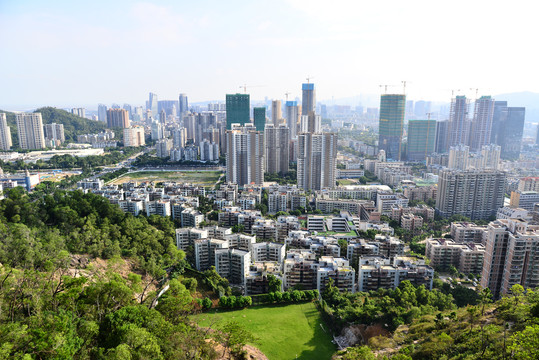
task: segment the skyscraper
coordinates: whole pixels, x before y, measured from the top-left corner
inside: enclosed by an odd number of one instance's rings
[[[244,125],[250,123],[250,98],[249,94],[226,94],[226,121],[227,125],[225,129],[230,130],[232,129],[231,124],[237,124]]]
[[[442,170],[439,174],[437,198],[436,201],[436,212],[441,216],[445,218],[458,214],[468,217],[473,220],[480,219],[487,219],[492,216],[495,216],[498,209],[503,207],[506,181],[506,173],[502,171],[490,170]]]
[[[483,96],[475,101],[474,114],[472,121],[472,126],[470,135],[470,147],[472,151],[478,151],[485,145],[490,144],[494,108],[495,102],[490,96]]]
[[[289,130],[287,126],[283,124],[277,126],[269,123],[266,127],[264,135],[265,137],[265,142],[266,172],[284,174],[288,173],[289,169]]]
[[[226,131],[227,142],[226,165],[226,176],[227,182],[232,182],[242,186],[253,183],[259,185],[263,184],[265,163],[264,154],[264,134],[255,130],[254,125],[248,124],[245,126],[233,126],[231,130]]]
[[[385,150],[388,159],[400,160],[404,121],[405,101],[405,95],[401,94],[383,94],[381,96],[379,125],[379,149]]]
[[[498,141],[498,136],[502,134],[500,133],[502,124],[505,120],[507,105],[507,101],[494,101],[493,117],[491,134],[490,143],[501,145]]]
[[[99,104],[98,107],[98,120],[103,122],[107,122],[107,106],[103,104]]]
[[[0,150],[8,150],[11,148],[12,144],[11,132],[9,127],[7,124],[7,118],[5,113],[0,113]]]
[[[448,147],[454,146],[462,144],[467,145],[468,143],[470,126],[470,122],[468,118],[469,100],[464,96],[456,96],[456,98],[452,99],[450,111],[449,128]]]
[[[163,108],[163,110],[161,110],[159,118],[159,122],[163,125],[164,125],[166,124],[166,120],[167,116],[166,112]]]
[[[281,100],[272,100],[272,113],[271,111],[272,119],[272,124],[276,126],[278,126],[280,121],[282,118],[282,109]]]
[[[316,112],[316,100],[315,85],[312,83],[303,83],[302,86],[302,115],[307,115],[311,112]]]
[[[112,128],[128,128],[130,125],[129,115],[126,109],[114,109],[112,108],[107,110],[107,127]]]
[[[427,155],[429,155],[435,151],[436,129],[436,120],[409,120],[408,125],[408,135],[407,156],[409,161],[424,161]]]
[[[525,107],[507,107],[501,121],[499,128],[497,140],[497,144],[501,146],[501,159],[514,160],[519,158],[520,154],[525,118]]]
[[[257,131],[262,131],[263,133],[265,128],[266,122],[266,108],[264,107],[254,107],[253,110],[253,114],[254,124]]]
[[[23,113],[16,115],[17,127],[18,131],[19,145],[21,149],[41,149],[45,147],[45,142],[43,128],[42,118],[41,113]]]
[[[287,101],[285,105],[286,111],[286,115],[287,125],[289,129],[290,133],[290,139],[292,139],[296,138],[299,119],[299,109],[296,101]]]
[[[149,95],[149,99],[148,103],[147,110],[150,110],[153,118],[157,118],[158,112],[158,98],[157,94],[150,92]]]
[[[448,141],[449,123],[448,119],[443,121],[438,121],[437,123],[436,132],[435,149],[436,153],[446,153],[448,150]]]
[[[179,115],[181,121],[188,111],[188,99],[187,95],[182,93],[182,94],[179,95]]]
[[[337,134],[333,133],[300,133],[298,137],[297,179],[298,187],[308,190],[320,190],[324,188],[334,188],[336,184],[335,180],[337,148]]]

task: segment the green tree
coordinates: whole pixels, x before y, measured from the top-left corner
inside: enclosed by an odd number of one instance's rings
[[[525,330],[515,333],[511,338],[512,343],[509,347],[509,349],[513,354],[514,358],[518,360],[528,360],[539,359],[539,325],[536,324],[531,326],[526,326]]]
[[[245,345],[249,342],[251,342],[255,340],[254,336],[239,323],[235,321],[231,321],[224,324],[221,329],[222,337],[222,341],[226,351],[227,348],[235,357],[241,354]]]
[[[282,281],[272,274],[270,274],[267,276],[268,284],[268,291],[271,292],[276,292],[281,291],[281,289]]]

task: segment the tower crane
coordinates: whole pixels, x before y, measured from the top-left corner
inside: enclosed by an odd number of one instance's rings
[[[315,78],[313,77],[308,75],[306,79],[308,84],[309,82],[310,84],[310,80]]]
[[[477,88],[470,88],[470,90],[475,90],[475,99],[479,98],[478,97],[478,93],[479,89]]]
[[[292,94],[289,92],[287,92],[285,93],[286,101],[288,101],[288,95]]]
[[[247,88],[259,87],[263,87],[265,85],[248,85],[244,84],[243,86],[239,86],[240,89],[243,89],[245,94],[247,94]]]

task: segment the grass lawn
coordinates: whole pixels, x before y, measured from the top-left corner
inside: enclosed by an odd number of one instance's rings
[[[196,185],[209,186],[214,185],[222,174],[220,171],[142,171],[138,172],[128,173],[126,175],[117,179],[112,183],[116,184],[120,184],[131,181],[152,181],[157,182],[172,181],[186,183],[191,183]]]
[[[194,316],[194,320],[202,327],[208,326],[215,316],[218,323],[234,320],[242,324],[258,339],[252,344],[260,349],[270,360],[293,359],[314,360],[318,359],[323,360],[330,359],[336,348],[332,341],[332,335],[323,322],[318,311],[313,303],[303,303],[299,304],[266,306],[257,306],[235,311],[212,311]],[[324,326],[325,332],[320,325]]]

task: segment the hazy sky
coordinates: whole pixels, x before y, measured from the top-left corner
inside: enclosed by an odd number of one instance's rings
[[[318,100],[380,93],[379,84],[393,84],[389,91],[402,91],[401,81],[406,79],[409,98],[449,101],[452,89],[461,89],[469,94],[476,93],[469,88],[479,88],[482,95],[528,90],[539,92],[539,52],[536,38],[539,33],[538,4],[533,1],[452,1],[298,0],[246,1],[222,0],[129,1],[125,0],[59,1],[0,0],[0,108],[46,105],[63,106],[91,106],[99,102],[143,104],[149,91],[157,92],[159,99],[176,99],[180,92],[188,93],[190,101],[224,100],[226,93],[241,92],[240,84],[258,85],[248,90],[253,99],[282,98],[287,90],[292,98],[300,95],[301,84],[309,74],[316,84]]]

